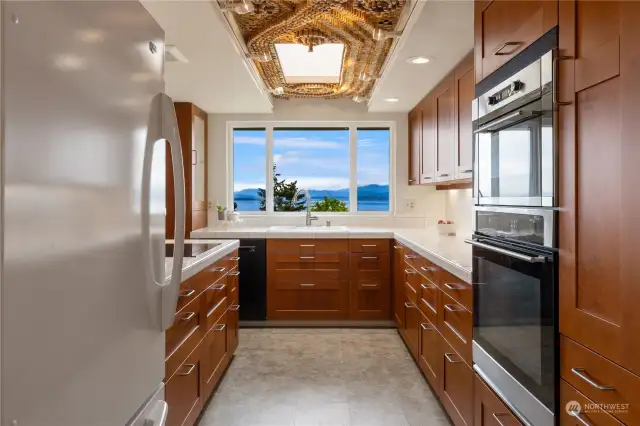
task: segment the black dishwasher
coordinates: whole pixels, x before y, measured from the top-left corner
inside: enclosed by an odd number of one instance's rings
[[[239,317],[240,321],[266,321],[266,239],[240,239],[239,256],[239,302],[240,306],[239,313]]]

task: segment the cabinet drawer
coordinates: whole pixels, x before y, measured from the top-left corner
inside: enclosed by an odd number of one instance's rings
[[[165,377],[168,379],[196,347],[201,340],[203,334],[202,329],[201,306],[201,301],[199,297],[185,307],[181,312],[176,315],[173,325],[167,330],[165,336],[166,358],[166,368]]]
[[[203,334],[207,332],[219,321],[222,316],[226,311],[229,305],[229,301],[225,296],[217,302],[217,303],[206,310],[206,313],[204,313],[205,318],[203,322]]]
[[[286,253],[292,253],[300,256],[317,254],[322,253],[347,253],[349,250],[349,240],[335,239],[269,239],[267,242],[267,250],[268,254],[277,252]]]
[[[405,318],[405,331],[407,339],[406,343],[409,347],[411,353],[416,360],[419,359],[418,352],[420,322],[421,316],[422,318],[420,311],[414,303],[405,298],[404,304]]]
[[[629,404],[627,410],[616,410],[612,415],[627,424],[640,424],[640,407],[638,403],[640,399],[640,378],[587,348],[562,335],[560,361],[561,377],[588,398],[599,404]]]
[[[339,288],[335,290],[310,289],[308,290],[269,290],[267,300],[268,318],[275,320],[336,320],[347,319],[349,315],[349,281],[339,281],[332,285]]]
[[[169,407],[166,426],[190,426],[194,424],[199,414],[203,404],[203,396],[201,390],[200,373],[201,375],[201,346],[198,346],[178,368],[165,384],[165,399]]]
[[[274,272],[275,277],[274,288],[277,290],[298,290],[302,291],[321,290],[336,290],[340,289],[341,271],[334,269],[332,270],[316,270],[312,271],[298,270],[278,270]]]
[[[455,426],[467,426],[473,424],[473,391],[474,375],[473,371],[453,349],[444,338],[442,341],[444,365],[443,370],[443,385],[441,401]]]
[[[229,362],[228,350],[229,346],[228,323],[228,318],[225,313],[216,323],[206,335],[202,344],[202,375],[205,399],[208,399],[221,377]]]
[[[405,283],[404,281],[405,294],[407,298],[408,298],[417,306],[420,293],[420,287],[421,279],[418,273],[412,268],[405,265],[404,275]]]
[[[351,254],[350,262],[352,274],[362,271],[374,271],[381,272],[385,274],[388,274],[390,264],[389,255],[386,253],[382,254],[372,253],[365,253],[361,254]]]
[[[414,251],[408,248],[409,247],[404,247],[404,261],[414,269],[417,270],[424,265],[425,258],[423,258]]]
[[[442,310],[443,320],[440,330],[443,336],[463,358],[469,365],[472,365],[472,340],[473,320],[472,313],[468,311],[461,305],[456,302],[445,294],[442,294]]]
[[[442,338],[433,324],[428,320],[426,316],[422,315],[420,323],[419,336],[419,358],[418,362],[421,369],[425,375],[435,393],[440,395],[440,380],[442,376],[442,346],[441,342]]]
[[[388,253],[390,245],[390,240],[386,239],[353,239],[349,241],[349,249],[351,253]]]
[[[473,312],[473,289],[471,285],[463,281],[446,271],[440,271],[440,288],[450,297],[470,311]]]
[[[619,426],[624,425],[606,412],[593,408],[589,408],[589,405],[595,405],[594,401],[591,400],[574,388],[564,380],[560,380],[560,413],[559,426]],[[576,416],[568,413],[567,406],[569,402],[573,403],[577,402],[582,410],[576,412]],[[639,423],[635,420],[634,423],[629,423],[630,425]]]
[[[475,404],[474,425],[477,426],[524,426],[512,413],[502,401],[484,382],[478,375],[475,375],[474,396]]]
[[[420,286],[420,296],[418,306],[422,312],[436,328],[440,329],[440,322],[438,318],[441,307],[441,297],[439,288],[434,284],[425,280]]]
[[[442,272],[441,268],[428,260],[424,258],[421,258],[417,271],[424,277],[430,281],[435,284],[440,285],[441,281],[441,272]]]
[[[230,270],[234,270],[233,269],[238,267],[240,258],[239,255],[239,251],[236,249],[229,255],[228,266]]]
[[[201,297],[204,303],[203,308],[203,313],[208,316],[211,311],[224,299],[227,297],[229,286],[229,282],[230,276],[226,275],[220,280],[213,284],[208,288],[204,292]]]

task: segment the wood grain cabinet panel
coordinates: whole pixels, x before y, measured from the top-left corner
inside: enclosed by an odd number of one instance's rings
[[[460,304],[469,311],[473,311],[473,289],[472,285],[462,280],[446,271],[441,271],[439,275],[439,285],[443,292]]]
[[[418,303],[419,308],[422,312],[436,328],[440,329],[442,316],[441,293],[440,289],[433,283],[427,280],[423,280],[420,285],[420,293]]]
[[[472,338],[473,322],[472,313],[446,295],[442,293],[442,325],[440,329],[443,336],[469,365],[472,366]]]
[[[195,424],[204,403],[204,395],[200,380],[201,366],[201,347],[197,346],[184,362],[178,367],[176,372],[165,384],[165,400],[169,406],[166,426],[191,426]]]
[[[474,426],[524,426],[502,401],[484,382],[477,374],[474,383]]]
[[[640,264],[637,260],[637,246],[640,233],[640,191],[632,190],[629,182],[636,182],[640,153],[637,136],[640,132],[637,108],[640,97],[640,50],[640,5],[636,2],[570,0],[559,3],[559,52],[565,59],[559,61],[558,100],[564,104],[559,107],[559,234],[560,332],[636,374],[640,374],[640,337],[640,310],[637,302],[640,298]]]
[[[441,383],[443,367],[442,342],[442,338],[433,324],[428,320],[426,316],[422,315],[420,323],[419,338],[419,356],[418,363],[422,371],[436,394],[441,395]]]
[[[406,298],[404,300],[405,322],[405,328],[406,338],[405,342],[409,348],[411,353],[415,359],[418,359],[418,350],[420,327],[420,320],[422,316],[417,306],[413,302]]]
[[[589,405],[595,405],[595,403],[563,380],[560,380],[560,397],[559,426],[619,426],[624,425],[606,412],[601,410],[589,408]],[[569,403],[576,403],[576,401],[583,410],[570,414],[566,408]]]
[[[475,31],[475,49],[474,47],[476,83],[484,79],[558,24],[558,1],[524,0],[520,1],[484,0],[476,0],[474,21]]]
[[[455,179],[467,179],[472,178],[473,164],[473,143],[472,120],[472,102],[475,98],[475,79],[473,62],[474,60],[473,53],[470,53],[456,68],[454,72],[455,98],[455,112],[454,116],[455,124]]]
[[[436,182],[455,180],[455,144],[454,121],[455,110],[454,99],[454,77],[452,73],[442,81],[434,93],[434,114],[436,121]]]
[[[435,99],[433,93],[429,93],[422,101],[420,106],[422,110],[422,126],[421,159],[420,170],[421,168],[420,181],[421,184],[433,184],[436,180],[436,122],[434,100]]]
[[[441,401],[445,409],[449,415],[454,425],[459,426],[469,426],[473,425],[473,398],[474,376],[473,371],[446,341],[444,338],[442,341],[443,349],[442,356],[444,360]]]
[[[229,346],[229,325],[226,313],[219,320],[208,332],[203,340],[202,347],[202,367],[201,381],[205,399],[209,398],[223,374],[230,360]]]
[[[350,239],[349,242],[349,251],[352,253],[389,253],[391,244],[389,239]]]
[[[403,245],[396,241],[393,243],[393,286],[394,288],[393,295],[394,317],[397,324],[400,329],[404,328],[404,281],[404,249]]]
[[[166,331],[165,336],[166,359],[165,362],[165,378],[171,377],[178,368],[198,345],[202,339],[205,320],[201,313],[201,303],[199,297],[187,305],[176,315],[173,325]]]
[[[421,146],[422,142],[422,108],[415,108],[408,114],[409,138],[408,167],[408,185],[418,185],[420,181]]]
[[[391,306],[390,293],[390,259],[388,253],[351,253],[350,306],[350,320],[382,320],[389,319]]]

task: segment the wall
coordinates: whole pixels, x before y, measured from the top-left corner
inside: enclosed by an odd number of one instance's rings
[[[208,178],[209,200],[214,203],[227,200],[228,178],[233,174],[227,168],[226,122],[232,121],[394,121],[396,126],[395,172],[392,180],[395,190],[394,216],[388,218],[346,215],[336,215],[328,218],[335,224],[371,226],[395,226],[424,228],[445,215],[445,195],[430,187],[417,187],[408,185],[408,122],[406,113],[369,113],[365,105],[356,103],[350,100],[276,100],[273,113],[269,114],[209,114],[209,174]],[[267,224],[286,224],[299,222],[300,218],[296,216],[292,217],[273,216],[266,220]],[[258,219],[245,216],[245,224],[265,224],[265,218]],[[209,208],[209,226],[215,226],[217,222],[215,209]],[[415,204],[413,209],[405,208],[406,199],[414,200]]]
[[[447,220],[452,220],[457,225],[456,234],[466,238],[470,238],[472,231],[472,215],[474,202],[472,189],[458,189],[454,190],[441,191],[445,193],[445,207]]]

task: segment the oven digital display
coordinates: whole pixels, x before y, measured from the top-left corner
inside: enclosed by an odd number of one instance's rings
[[[489,97],[489,105],[495,105],[523,90],[525,84],[521,81],[517,80],[512,83],[501,90],[495,93]]]

